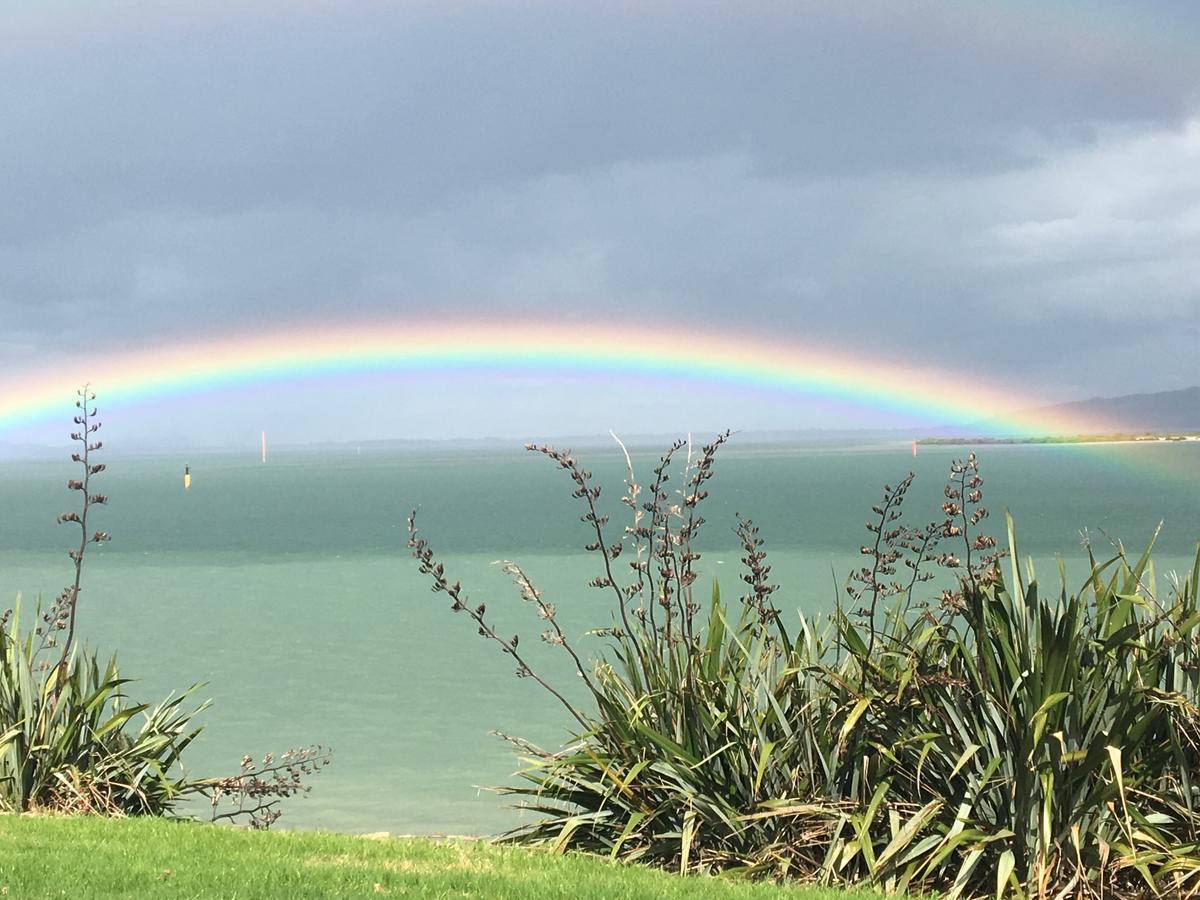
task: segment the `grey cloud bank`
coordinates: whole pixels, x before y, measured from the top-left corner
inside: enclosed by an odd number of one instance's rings
[[[1200,382],[1200,256],[1200,9],[1189,3],[1039,5],[1005,4],[631,4],[592,9],[550,4],[121,4],[41,4],[9,10],[0,60],[0,121],[5,122],[0,211],[0,377],[15,377],[78,351],[120,352],[194,336],[260,331],[284,322],[415,316],[507,315],[575,320],[670,320],[711,329],[729,325],[947,368],[966,378],[1014,380],[1051,399],[1174,388]],[[418,389],[403,398],[406,434],[432,436],[581,430],[580,393],[594,406],[595,426],[649,431],[703,424],[786,428],[854,422],[850,413],[727,392],[682,403],[677,421],[662,422],[610,386],[528,382],[509,392],[453,377],[439,398],[456,412],[453,429]],[[385,398],[404,394],[389,382],[339,398],[336,388],[308,386],[316,438],[404,436],[373,419]],[[208,417],[144,425],[176,433],[238,431],[295,401],[272,392],[202,404]]]

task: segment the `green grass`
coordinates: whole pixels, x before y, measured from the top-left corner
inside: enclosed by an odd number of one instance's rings
[[[697,876],[684,877],[578,854],[560,856],[479,842],[414,839],[373,840],[336,834],[304,832],[254,832],[152,818],[37,817],[0,815],[0,897],[187,897],[256,898],[401,896],[411,898],[471,897],[486,898],[687,898],[691,900],[864,900],[878,895],[823,888],[781,887]]]

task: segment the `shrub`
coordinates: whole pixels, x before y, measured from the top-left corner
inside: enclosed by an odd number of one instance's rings
[[[707,604],[696,600],[693,539],[704,520],[698,513],[723,435],[686,464],[683,487],[674,498],[665,489],[677,443],[661,458],[645,501],[630,469],[623,499],[633,518],[618,541],[607,539],[596,486],[570,453],[535,446],[570,476],[601,571],[592,586],[613,593],[615,610],[606,651],[586,663],[555,623],[555,609],[515,565],[508,565],[521,593],[550,625],[541,639],[570,653],[588,701],[579,705],[534,672],[517,637],[503,638],[446,572],[410,518],[410,546],[434,585],[527,675],[552,691],[579,724],[574,739],[555,752],[510,738],[527,762],[520,785],[500,789],[542,814],[507,836],[512,840],[594,851],[689,870],[730,870],[964,895],[1077,896],[1200,891],[1198,752],[1200,741],[1197,584],[1200,565],[1161,594],[1151,578],[1150,550],[1132,562],[1118,545],[1110,559],[1091,562],[1082,590],[1047,595],[1019,558],[1010,520],[1006,566],[993,538],[975,532],[987,515],[975,456],[953,463],[939,519],[914,529],[901,518],[912,476],[885,490],[862,550],[866,563],[846,582],[850,609],[793,620],[775,606],[762,539],[750,520],[739,519],[747,592],[731,603],[714,586]],[[624,554],[631,574],[620,579],[615,561]],[[940,568],[945,590],[924,587]]]

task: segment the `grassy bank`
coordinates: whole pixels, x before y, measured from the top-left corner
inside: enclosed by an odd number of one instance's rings
[[[467,841],[434,842],[422,839],[373,840],[334,834],[299,832],[254,832],[149,818],[114,820],[86,817],[0,816],[0,895],[8,897],[180,897],[241,898],[402,896],[412,898],[457,897],[502,898],[697,898],[701,900],[844,900],[877,896],[818,888],[788,888],[694,876],[686,878],[582,855],[558,856]]]

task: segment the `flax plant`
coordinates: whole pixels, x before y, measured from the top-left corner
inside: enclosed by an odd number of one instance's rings
[[[115,655],[105,660],[78,643],[77,622],[87,548],[110,539],[106,532],[92,529],[89,516],[109,498],[92,490],[92,480],[107,467],[94,461],[103,444],[94,438],[101,426],[96,417],[95,395],[86,385],[77,392],[72,439],[78,446],[70,459],[80,467],[78,477],[69,479],[66,487],[80,496],[79,510],[61,513],[57,522],[79,527],[79,543],[68,550],[74,577],[45,612],[37,604],[34,628],[23,631],[20,604],[0,614],[0,811],[46,811],[111,815],[167,815],[186,797],[201,795],[210,801],[213,820],[240,819],[257,828],[268,827],[280,816],[279,801],[309,790],[304,780],[329,763],[329,751],[319,746],[288,751],[278,761],[269,753],[259,764],[246,757],[239,772],[232,776],[195,780],[183,770],[182,755],[201,730],[195,719],[210,703],[192,701],[196,684],[153,705],[129,702]]]
[[[129,681],[119,675],[115,655],[105,662],[76,644],[76,627],[86,549],[109,539],[107,532],[89,529],[90,513],[107,502],[107,495],[92,491],[92,479],[107,468],[93,459],[103,444],[94,437],[102,425],[96,418],[95,395],[86,385],[77,392],[71,438],[79,447],[70,457],[79,467],[79,477],[68,479],[67,489],[80,495],[80,510],[61,513],[57,522],[79,527],[79,544],[68,551],[74,578],[45,612],[38,608],[34,629],[22,632],[20,605],[5,614],[0,632],[0,809],[23,811],[37,809],[108,814],[160,814],[170,809],[190,784],[179,768],[181,755],[201,729],[191,721],[207,704],[184,708],[196,685],[153,706],[129,703],[122,688]],[[141,714],[141,726],[134,732],[129,723]]]
[[[508,737],[525,762],[520,784],[499,789],[539,814],[507,836],[509,840],[597,852],[688,871],[729,871],[967,897],[1200,896],[1200,547],[1191,572],[1157,585],[1149,549],[1132,560],[1119,545],[1103,560],[1088,546],[1089,575],[1073,592],[1060,565],[1060,589],[1046,592],[1020,557],[1010,518],[1005,549],[979,529],[988,516],[975,455],[952,462],[939,517],[918,527],[906,524],[903,507],[914,476],[885,489],[861,549],[865,562],[846,579],[847,604],[824,616],[786,613],[777,606],[763,539],[751,520],[739,517],[735,528],[743,553],[745,594],[729,601],[714,584],[705,601],[698,598],[693,539],[704,522],[701,509],[725,433],[685,462],[680,488],[669,489],[680,441],[667,448],[643,491],[629,461],[623,501],[631,519],[615,539],[597,505],[601,490],[569,452],[532,445],[568,476],[600,574],[590,584],[613,598],[605,648],[588,657],[578,651],[555,621],[555,608],[514,563],[507,568],[524,597],[550,625],[541,639],[568,652],[586,688],[585,702],[574,702],[534,672],[516,637],[501,638],[447,575],[410,517],[410,547],[440,590],[531,677],[562,701],[578,725],[574,738],[556,751]]]

